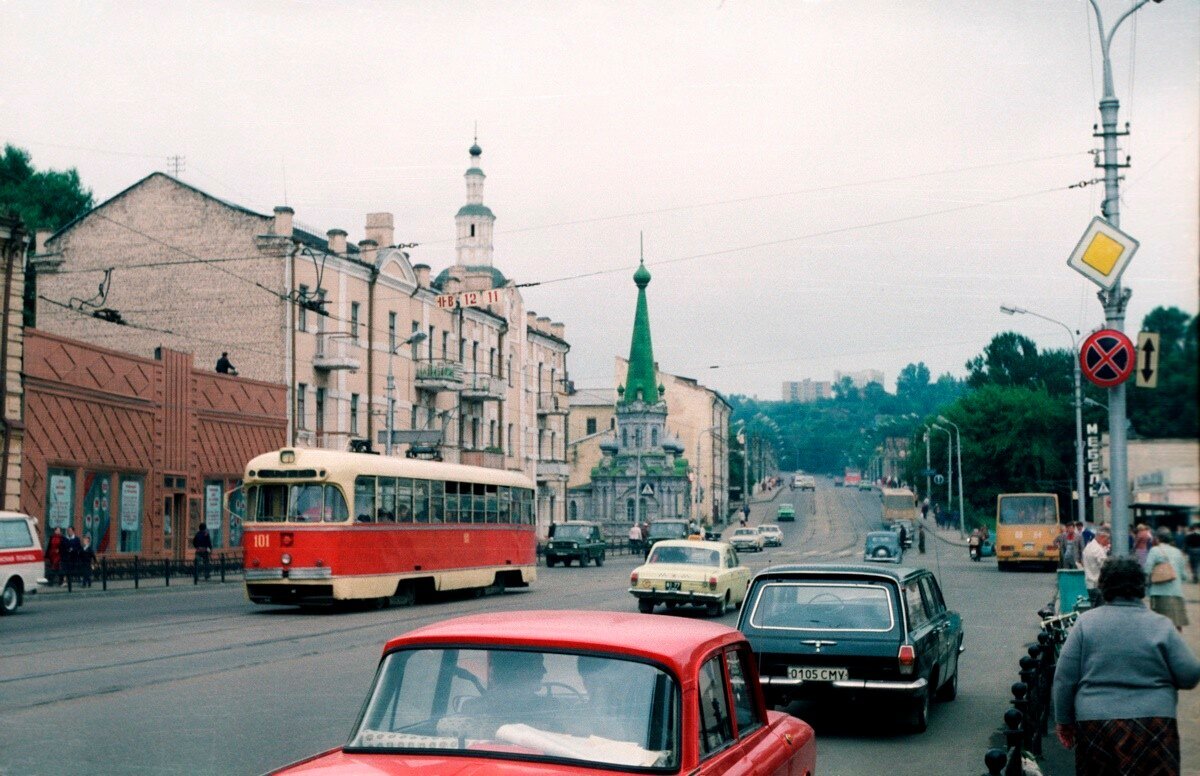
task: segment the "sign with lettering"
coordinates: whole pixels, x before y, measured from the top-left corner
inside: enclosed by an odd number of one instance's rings
[[[141,509],[141,482],[134,480],[124,480],[121,485],[120,527],[122,531],[137,531],[140,525]]]
[[[441,309],[454,309],[460,307],[484,307],[502,302],[502,288],[477,291],[467,291],[456,294],[443,294],[436,297],[437,307]]]
[[[64,528],[70,525],[73,500],[72,477],[68,475],[50,475],[49,480],[49,502],[47,508],[47,525],[52,528]]]
[[[1088,492],[1091,497],[1095,497],[1108,494],[1109,488],[1107,481],[1104,477],[1101,456],[1101,445],[1099,423],[1090,423],[1086,426],[1085,449],[1086,471],[1088,482]]]

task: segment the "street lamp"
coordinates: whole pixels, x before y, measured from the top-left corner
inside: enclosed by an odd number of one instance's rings
[[[387,439],[385,447],[386,455],[391,456],[393,451],[395,396],[395,381],[393,371],[393,357],[401,346],[418,344],[427,338],[427,334],[421,331],[417,331],[410,337],[394,347],[389,348],[387,383],[388,409]]]
[[[953,461],[952,457],[953,447],[953,436],[950,430],[932,423],[930,428],[946,433],[948,437],[947,460],[947,473],[946,477],[947,483],[947,508],[952,510],[953,504]]]
[[[1086,503],[1084,473],[1084,454],[1082,424],[1082,408],[1079,351],[1077,337],[1078,332],[1073,330],[1063,322],[1020,307],[1001,305],[1000,310],[1007,315],[1027,314],[1058,325],[1065,328],[1072,343],[1071,358],[1073,366],[1075,425],[1076,478],[1078,521],[1086,524]]]
[[[698,432],[696,440],[696,455],[695,464],[696,480],[693,491],[694,515],[703,524],[700,512],[700,462],[701,442],[705,434],[713,434],[714,442],[714,459],[717,458],[715,451],[716,440],[716,433],[726,428],[726,424],[718,424]],[[710,487],[710,495],[714,500],[714,509],[717,505],[714,492],[718,477],[714,466],[713,477],[713,487]]]
[[[956,424],[940,414],[937,419],[942,423],[946,423],[954,427],[956,435],[957,458],[956,463],[957,469],[959,508],[960,538],[965,532],[965,522],[963,484],[962,479],[961,444],[961,428]]]

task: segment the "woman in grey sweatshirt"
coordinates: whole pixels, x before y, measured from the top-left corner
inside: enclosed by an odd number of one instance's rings
[[[1200,684],[1200,664],[1168,618],[1148,610],[1142,602],[1145,592],[1145,574],[1135,559],[1122,558],[1106,561],[1098,582],[1106,604],[1081,614],[1068,634],[1057,664],[1053,688],[1056,733],[1065,747],[1075,749],[1077,776],[1098,776],[1106,774],[1173,776],[1180,773],[1180,748],[1176,714],[1177,692]]]

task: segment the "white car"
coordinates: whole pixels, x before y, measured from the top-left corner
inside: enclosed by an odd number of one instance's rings
[[[758,532],[763,538],[765,546],[782,546],[783,534],[779,526],[771,524],[764,524],[757,527]]]
[[[662,603],[671,608],[680,605],[705,606],[711,616],[718,616],[740,604],[745,596],[750,577],[750,569],[740,564],[734,549],[729,543],[691,540],[668,540],[656,543],[647,558],[647,563],[631,572],[629,592],[637,599],[640,613],[651,613],[657,604]]]
[[[752,550],[756,552],[760,552],[764,549],[765,543],[764,538],[755,527],[738,527],[733,533],[728,540],[733,547],[739,550]]]
[[[14,614],[26,597],[37,593],[38,580],[44,569],[44,556],[37,530],[37,519],[24,514],[4,511],[0,513],[0,615]]]

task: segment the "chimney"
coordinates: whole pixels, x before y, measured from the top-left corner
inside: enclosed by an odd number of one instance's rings
[[[377,246],[389,247],[395,244],[393,214],[385,212],[378,213],[368,213],[366,217],[366,239],[375,241]]]
[[[537,317],[537,329],[543,333],[549,333],[551,319],[545,316]]]
[[[34,249],[34,254],[43,254],[46,250],[46,243],[53,233],[51,230],[37,230],[35,234]]]
[[[550,325],[551,334],[560,339],[565,341],[565,324],[560,322],[555,322]]]
[[[374,264],[376,259],[378,244],[375,240],[369,239],[365,239],[358,242],[361,253],[361,260],[369,264]]]
[[[428,288],[430,283],[430,276],[431,270],[429,266],[425,264],[417,264],[412,267],[416,276],[418,287]]]
[[[537,320],[538,318],[536,312],[528,311],[526,314],[527,324],[527,328],[533,330],[537,331]]]
[[[334,228],[327,231],[328,245],[329,252],[340,255],[345,255],[347,251],[347,231],[338,228]]]
[[[294,209],[286,205],[284,206],[275,206],[274,211],[275,216],[272,231],[274,235],[291,238],[293,233],[293,221]]]

